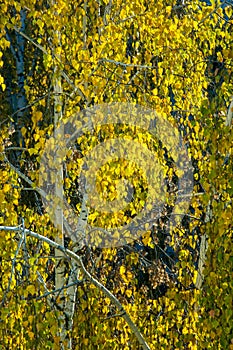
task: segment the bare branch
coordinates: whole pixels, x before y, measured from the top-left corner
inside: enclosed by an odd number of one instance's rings
[[[55,294],[61,292],[61,290],[67,289],[71,287],[76,286],[83,283],[83,281],[78,281],[78,280],[74,282],[67,285],[65,285],[61,288],[50,291],[48,291],[42,295],[41,295],[38,297],[36,297],[36,300],[39,300],[47,297],[53,294]]]
[[[112,63],[118,66],[126,67],[130,67],[144,69],[154,69],[157,67],[144,65],[133,64],[129,64],[117,61],[110,59],[103,58],[99,60],[101,61],[99,62],[103,62]]]
[[[47,237],[41,235],[27,229],[24,229],[25,234],[26,234],[39,240],[45,242],[56,249],[61,251],[64,254],[72,259],[74,259],[81,270],[88,280],[105,294],[112,302],[117,308],[122,316],[129,326],[132,331],[135,335],[141,345],[143,350],[150,350],[150,348],[143,336],[122,305],[116,297],[102,284],[89,273],[86,269],[81,258],[76,254],[72,251],[58,244]],[[0,230],[20,232],[22,231],[22,227],[18,226],[14,227],[0,226]]]

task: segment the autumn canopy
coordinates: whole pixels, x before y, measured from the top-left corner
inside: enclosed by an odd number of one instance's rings
[[[232,1],[92,0],[75,1],[71,0],[5,0],[0,5],[0,216],[0,349],[127,349],[233,349],[232,320],[232,221],[233,173],[232,150],[233,79],[233,6]]]

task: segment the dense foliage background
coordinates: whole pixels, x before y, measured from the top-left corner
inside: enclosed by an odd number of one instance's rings
[[[30,232],[38,233],[73,251],[83,262],[85,269],[115,296],[129,315],[151,349],[233,349],[232,320],[232,199],[233,193],[232,140],[233,50],[231,1],[129,1],[83,0],[19,1],[7,0],[1,3],[0,36],[0,126],[0,246],[1,250],[0,293],[0,349],[140,349],[136,332],[117,310],[113,300],[85,274],[73,260],[47,242],[32,236]],[[100,249],[89,246],[75,247],[65,229],[58,230],[44,209],[38,183],[40,163],[46,141],[56,132],[57,122],[64,121],[88,107],[111,102],[135,103],[155,110],[163,118],[176,125],[182,136],[192,162],[194,187],[188,210],[175,228],[168,225],[178,193],[178,176],[169,152],[147,133],[113,125],[83,135],[70,150],[61,169],[65,196],[78,216],[82,214],[85,194],[77,185],[83,157],[99,143],[123,134],[132,140],[138,140],[155,152],[166,170],[167,200],[159,218],[151,218],[150,225],[144,227],[140,238],[121,247]],[[113,161],[106,179],[106,169],[99,173],[100,190],[107,192],[109,201],[116,198],[116,174],[133,179],[135,200],[127,212],[121,212],[113,216],[102,216],[93,208],[89,208],[88,225],[106,228],[116,226],[119,221],[128,222],[141,208],[146,200],[147,183],[138,169],[122,160],[116,165]]]

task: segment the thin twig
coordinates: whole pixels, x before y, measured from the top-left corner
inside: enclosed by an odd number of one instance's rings
[[[112,63],[118,66],[126,67],[130,67],[144,69],[148,69],[152,70],[156,68],[157,67],[144,65],[133,64],[129,64],[117,61],[110,59],[103,58],[99,60],[101,61],[99,62],[103,62]]]
[[[34,299],[39,300],[40,300],[49,296],[52,294],[54,294],[60,292],[65,289],[67,289],[76,285],[82,284],[84,282],[82,281],[78,281],[78,280],[74,282],[67,285],[65,285],[61,288],[56,289],[51,291],[48,291],[42,295],[39,296]]]
[[[207,18],[211,16],[215,13],[216,13],[217,10],[226,3],[226,0],[221,3],[205,17],[200,21],[198,25],[200,26],[203,22],[204,23]]]

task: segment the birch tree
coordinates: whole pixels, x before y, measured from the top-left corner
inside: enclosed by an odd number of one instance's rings
[[[80,3],[58,0],[54,2],[35,1],[6,2],[1,4],[0,43],[1,132],[0,139],[0,236],[1,258],[0,288],[1,308],[0,336],[3,348],[84,349],[179,348],[196,349],[231,348],[231,293],[232,203],[232,134],[231,130],[232,62],[232,5],[218,1],[207,6],[204,2],[150,1],[122,2],[85,1]],[[134,119],[132,111],[125,116],[126,123],[95,124],[93,117],[100,118],[98,112],[104,104],[110,109],[114,102],[122,106],[135,104],[153,110],[176,131],[182,143],[175,157],[168,136],[163,131],[155,136],[152,131],[158,127],[158,119],[152,120],[147,130],[138,123],[132,126],[130,118]],[[154,207],[130,234],[137,233],[135,239],[116,246],[95,246],[97,238],[109,235],[117,228],[131,223],[143,210],[148,201],[150,187],[159,193],[158,202],[165,201],[158,214]],[[85,166],[85,161],[103,146],[111,144],[121,138],[132,153],[131,159],[121,157],[109,159],[93,175]],[[184,193],[180,179],[183,174],[175,165],[184,146],[193,168],[193,193]],[[154,179],[158,179],[160,172],[154,170],[153,187],[146,176],[147,164],[139,149],[154,155],[151,170],[157,164],[157,170],[162,168],[164,176],[162,189]],[[122,204],[116,212],[101,212],[95,197],[98,192],[103,200],[111,205],[123,198]],[[69,145],[65,142],[72,134],[61,128],[75,117],[80,130]],[[82,173],[95,177],[96,189],[95,194],[79,182]],[[42,160],[49,144],[52,157],[47,159],[55,175],[50,178]],[[52,188],[55,199],[50,202],[54,216],[46,211],[47,187]],[[66,215],[65,200],[75,218],[71,224]],[[177,206],[181,198],[187,198],[188,207]],[[40,174],[44,174],[45,188],[39,183]],[[109,146],[109,152],[117,152]],[[205,240],[208,236],[208,250]]]

